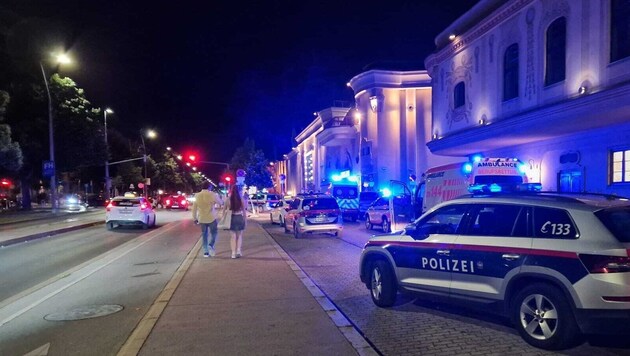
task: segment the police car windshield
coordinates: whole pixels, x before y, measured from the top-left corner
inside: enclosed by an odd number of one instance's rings
[[[630,207],[618,207],[605,209],[595,212],[595,214],[611,233],[622,243],[630,243]]]

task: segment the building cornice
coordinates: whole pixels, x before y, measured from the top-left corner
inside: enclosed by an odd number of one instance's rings
[[[536,0],[513,0],[507,3],[499,0],[486,0],[475,5],[472,9],[457,20],[435,38],[435,42],[437,47],[437,51],[426,58],[425,63],[425,67],[429,70],[450,58],[495,28],[500,24],[518,13],[524,8]],[[455,40],[449,40],[449,35],[456,35]],[[490,11],[491,15],[487,15]]]
[[[298,144],[298,145],[311,136],[322,130],[323,130],[323,124],[321,116],[318,115],[306,128],[297,135],[295,139]]]
[[[375,70],[371,70],[359,74],[352,78],[348,83],[355,93],[374,88],[418,88],[431,87],[431,79],[426,70],[416,71],[397,71]]]

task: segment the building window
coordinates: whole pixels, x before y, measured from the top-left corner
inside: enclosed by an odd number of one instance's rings
[[[613,62],[630,56],[630,23],[628,20],[630,17],[630,0],[611,0],[611,20],[610,37],[611,57],[610,61]]]
[[[519,77],[519,51],[518,44],[515,43],[509,46],[506,50],[504,56],[503,90],[503,100],[506,101],[518,97]]]
[[[612,150],[611,169],[612,184],[619,183],[630,183],[630,149],[623,150],[613,151]]]
[[[566,56],[566,17],[560,17],[550,24],[546,33],[546,41],[545,48],[546,52],[545,57],[545,86],[563,81],[565,78]]]
[[[454,91],[454,109],[464,106],[465,102],[465,86],[464,82],[460,82],[455,86]]]

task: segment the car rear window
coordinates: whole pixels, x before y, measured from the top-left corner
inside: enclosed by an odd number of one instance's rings
[[[335,198],[348,199],[356,199],[357,197],[357,191],[356,187],[337,186],[333,188],[333,195]]]
[[[141,202],[139,199],[124,199],[120,200],[112,200],[112,203],[111,201],[112,206],[129,207],[133,207],[140,206]]]
[[[621,242],[626,243],[630,243],[630,207],[617,207],[613,208],[605,209],[595,212],[595,214],[611,233]]]
[[[329,198],[317,198],[315,199],[305,199],[302,206],[304,210],[324,210],[339,209],[338,205],[335,199]]]

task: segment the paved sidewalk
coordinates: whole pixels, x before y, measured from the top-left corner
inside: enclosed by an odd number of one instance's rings
[[[184,267],[181,280],[171,297],[158,297],[155,304],[166,303],[163,312],[154,314],[150,310],[138,328],[151,319],[159,318],[140,351],[140,355],[249,355],[258,354],[281,355],[337,355],[376,354],[359,334],[302,271],[279,247],[259,224],[251,219],[244,234],[243,251],[244,256],[238,259],[230,259],[230,240],[228,231],[220,231],[217,245],[217,256],[209,258],[203,257],[199,243],[193,250],[189,268]],[[181,232],[199,234],[197,227]]]

